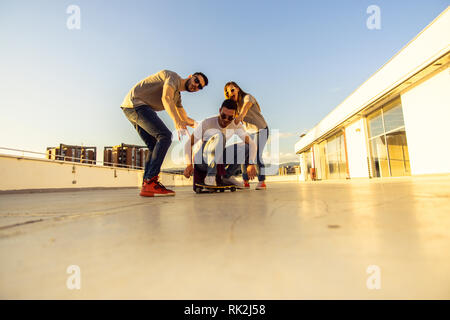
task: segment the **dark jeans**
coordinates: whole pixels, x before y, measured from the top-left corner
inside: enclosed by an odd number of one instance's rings
[[[144,179],[150,179],[156,176],[160,173],[160,169],[167,152],[171,144],[172,136],[171,132],[151,107],[145,105],[132,108],[122,108],[125,115],[135,128],[140,136],[147,146],[149,150],[149,154],[146,160],[144,175]]]
[[[230,145],[224,149],[223,144],[223,136],[220,134],[215,134],[208,141],[204,142],[201,149],[196,156],[202,156],[202,159],[196,158],[195,162],[198,169],[202,171],[206,172],[207,176],[215,176],[217,172],[217,164],[225,164],[226,168],[224,177],[228,178],[235,175],[239,169],[241,164],[245,162],[245,159],[248,159],[249,147],[247,144],[238,143]]]
[[[265,166],[263,162],[262,155],[269,136],[269,128],[264,128],[266,129],[261,129],[257,132],[249,135],[257,145],[257,161],[258,181],[265,181]],[[247,173],[247,163],[242,165],[243,180],[249,181]]]

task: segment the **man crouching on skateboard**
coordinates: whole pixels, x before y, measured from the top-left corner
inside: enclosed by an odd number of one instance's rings
[[[149,149],[149,155],[145,165],[145,169],[143,179],[143,183],[140,195],[145,197],[164,196],[174,196],[175,192],[166,188],[158,180],[161,166],[172,141],[172,133],[158,116],[156,112],[166,110],[172,119],[179,136],[187,132],[186,126],[195,126],[195,121],[188,117],[181,103],[181,98],[180,91],[196,92],[200,90],[208,84],[208,78],[202,73],[198,72],[184,79],[174,72],[167,70],[163,70],[144,79],[136,84],[129,92],[122,103],[121,107],[126,116],[136,129],[138,133]]]
[[[184,176],[188,178],[193,175],[194,169],[192,158],[192,148],[198,141],[202,140],[202,145],[199,151],[194,154],[194,162],[196,170],[206,171],[206,176],[204,184],[208,186],[217,186],[216,182],[217,164],[223,164],[228,165],[222,178],[222,182],[226,185],[233,185],[239,188],[243,188],[244,184],[233,177],[244,162],[250,164],[247,169],[250,180],[256,176],[256,169],[254,164],[256,159],[257,147],[255,143],[246,132],[241,123],[235,124],[234,120],[237,112],[237,103],[229,98],[222,103],[219,115],[208,118],[204,120],[195,128],[194,132],[185,144],[185,157],[187,165],[184,171]],[[225,143],[235,134],[240,137],[245,144],[233,144],[225,148]]]

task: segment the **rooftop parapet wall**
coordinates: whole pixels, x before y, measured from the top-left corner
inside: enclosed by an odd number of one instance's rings
[[[303,137],[295,144],[295,151],[299,152],[330,131],[377,100],[436,60],[450,51],[450,6],[443,12],[420,33],[403,48],[373,75],[341,103]]]
[[[115,167],[102,166],[34,158],[21,156],[5,155],[0,155],[0,192],[9,192],[29,190],[45,191],[93,188],[138,188],[142,185],[143,170]],[[160,172],[160,181],[167,186],[192,186],[192,178],[186,179],[182,174],[172,174]],[[298,174],[283,176],[268,176],[267,181],[277,182],[288,181],[298,181]]]
[[[0,155],[0,191],[29,190],[64,189],[95,188],[115,188],[140,187],[142,183],[143,170],[109,167],[59,161],[53,161],[45,159],[39,159],[7,155]],[[162,183],[169,186],[178,185],[187,185],[193,183],[181,176],[161,173],[160,178]]]

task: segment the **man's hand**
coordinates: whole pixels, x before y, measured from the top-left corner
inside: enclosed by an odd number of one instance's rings
[[[182,120],[179,120],[175,122],[175,127],[177,131],[179,141],[181,141],[182,136],[187,135],[189,135],[189,133],[186,127],[187,123],[186,122]]]
[[[256,176],[256,168],[254,164],[250,164],[249,166],[248,164],[247,170],[247,174],[250,180],[253,180]]]
[[[191,178],[189,177],[193,175],[193,173],[194,169],[192,164],[190,164],[185,168],[184,173],[183,173],[186,178]]]
[[[188,127],[189,126],[193,128],[195,128],[197,126],[197,122],[193,119],[189,118],[188,117],[186,122]]]
[[[236,126],[237,125],[241,122],[242,122],[242,120],[241,116],[237,116],[234,121],[235,121]]]
[[[175,127],[177,130],[180,129],[187,129],[186,126],[188,125],[186,121],[180,119],[175,121],[174,120]]]

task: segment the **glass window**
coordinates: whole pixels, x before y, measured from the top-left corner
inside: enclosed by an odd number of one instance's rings
[[[369,135],[369,139],[371,151],[371,159],[374,177],[382,177],[410,175],[410,166],[402,108],[398,99],[388,107],[383,108],[368,117]]]
[[[369,133],[371,137],[377,136],[384,133],[383,123],[382,119],[381,110],[378,110],[380,111],[374,113],[373,115],[369,117],[368,121],[369,127]]]
[[[347,163],[345,145],[345,140],[344,135],[341,135],[339,141],[340,139],[340,144],[339,157],[340,155],[339,162],[339,166],[340,178],[343,179],[347,178]]]
[[[347,176],[347,168],[345,150],[345,143],[343,134],[338,134],[327,140],[325,151],[326,149],[327,174],[327,178],[332,179],[345,179]]]
[[[390,133],[386,135],[387,141],[388,146],[389,160],[392,176],[399,176],[410,175],[409,159],[404,155],[408,153],[406,142],[406,134],[404,130]]]
[[[320,156],[320,170],[318,170],[318,178],[322,180],[327,179],[328,175],[327,162],[326,158],[327,150],[327,144],[326,140],[324,141],[323,141],[319,144]]]
[[[380,136],[371,140],[372,157],[372,161],[374,170],[374,177],[390,177],[389,169],[387,153],[386,147],[385,136]]]
[[[312,154],[309,150],[308,152],[304,152],[304,159],[306,163],[306,167],[305,180],[311,180],[310,174],[310,170],[312,166]]]
[[[399,105],[394,107],[387,111],[383,111],[384,124],[385,128],[385,132],[389,132],[396,129],[404,126],[404,121],[403,116],[402,109],[401,105]]]

